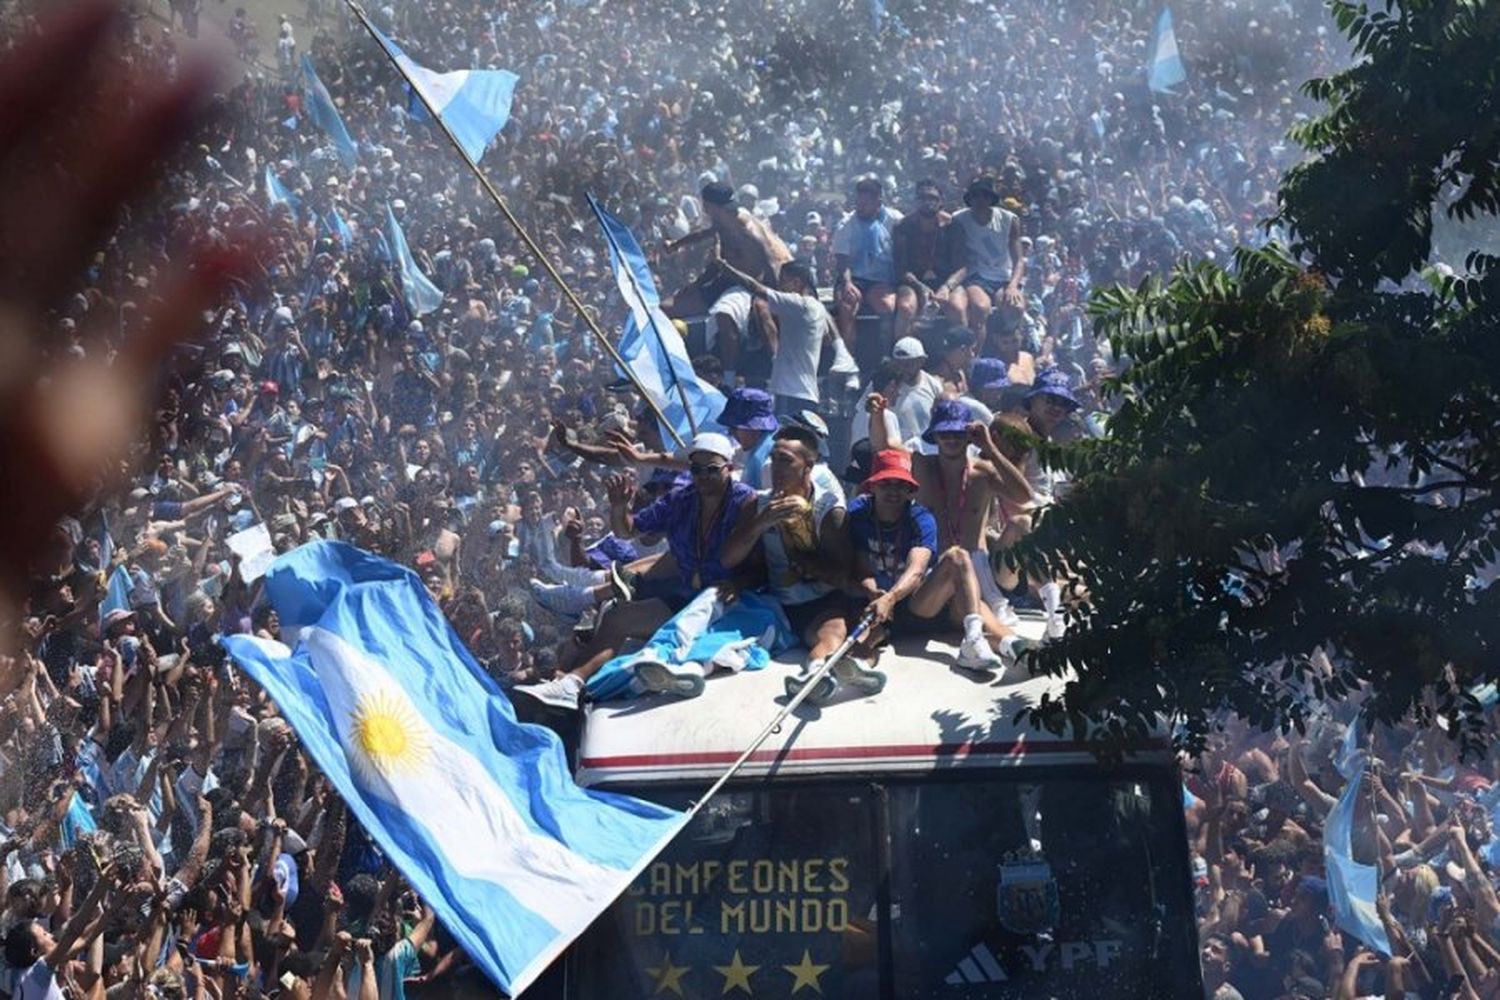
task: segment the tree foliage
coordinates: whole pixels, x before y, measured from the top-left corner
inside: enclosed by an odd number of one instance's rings
[[[1032,720],[1055,731],[1088,729],[1118,739],[1143,735],[1164,715],[1176,721],[1183,743],[1197,746],[1225,709],[1262,726],[1299,726],[1319,705],[1363,687],[1380,719],[1445,717],[1465,739],[1482,739],[1474,687],[1499,675],[1500,587],[1486,587],[1500,545],[1496,487],[1500,469],[1500,288],[1500,261],[1474,253],[1449,277],[1427,271],[1434,211],[1482,219],[1500,214],[1500,0],[1396,2],[1381,10],[1334,0],[1329,9],[1356,51],[1353,68],[1305,87],[1327,110],[1294,133],[1309,155],[1284,178],[1277,219],[1291,245],[1239,250],[1229,268],[1184,264],[1168,282],[1099,290],[1090,305],[1096,334],[1130,364],[1104,387],[1116,406],[1105,439],[1044,449],[1046,459],[1070,471],[1074,484],[1015,555],[1034,572],[1072,575],[1088,587],[1089,599],[1066,639],[1042,651],[1042,670],[1073,673],[1061,696],[1031,711]]]

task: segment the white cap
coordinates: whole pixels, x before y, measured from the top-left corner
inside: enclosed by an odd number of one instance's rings
[[[701,432],[693,438],[687,450],[689,455],[701,452],[712,454],[722,458],[727,462],[732,460],[735,454],[735,447],[728,437],[722,434],[711,432]]]
[[[892,351],[892,358],[898,360],[921,359],[927,358],[927,353],[921,341],[915,337],[909,336],[899,339],[894,345]]]
[[[360,502],[355,498],[351,496],[345,496],[337,499],[334,504],[334,510],[341,512],[357,508]]]

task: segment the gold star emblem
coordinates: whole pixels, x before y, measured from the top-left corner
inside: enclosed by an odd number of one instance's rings
[[[818,978],[831,966],[827,965],[817,965],[812,963],[809,952],[805,948],[803,958],[799,964],[782,966],[795,977],[790,993],[794,995],[805,986],[809,986],[821,995],[821,986]]]
[[[721,995],[728,994],[731,990],[736,988],[743,989],[746,994],[753,995],[749,979],[761,966],[744,965],[737,949],[733,952],[732,963],[726,966],[714,966],[715,971],[725,977],[725,982]]]
[[[686,966],[678,967],[673,964],[670,954],[664,954],[663,962],[658,968],[647,968],[648,974],[652,976],[656,983],[652,996],[668,991],[675,993],[679,998],[684,996],[681,980],[691,968]]]

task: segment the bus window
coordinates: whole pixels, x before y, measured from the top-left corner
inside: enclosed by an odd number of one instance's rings
[[[1190,900],[1178,829],[1171,819],[1170,783],[1046,776],[1035,783],[1001,778],[891,785],[892,930],[896,996],[965,1000],[1042,996],[1062,998],[1199,996]]]
[[[817,784],[721,793],[638,879],[627,894],[594,925],[575,951],[575,996],[717,998],[724,996],[866,998],[878,996],[874,812],[867,786]],[[681,808],[688,802],[653,791],[651,798]]]

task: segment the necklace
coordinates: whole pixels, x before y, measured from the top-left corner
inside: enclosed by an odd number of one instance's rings
[[[705,546],[710,535],[720,519],[729,498],[729,491],[727,488],[705,525],[700,515],[695,524],[695,541],[693,553],[694,561],[694,570],[692,578],[692,585],[695,592],[702,589],[701,571]],[[700,508],[696,513],[701,514],[702,497],[700,492],[698,499]]]

